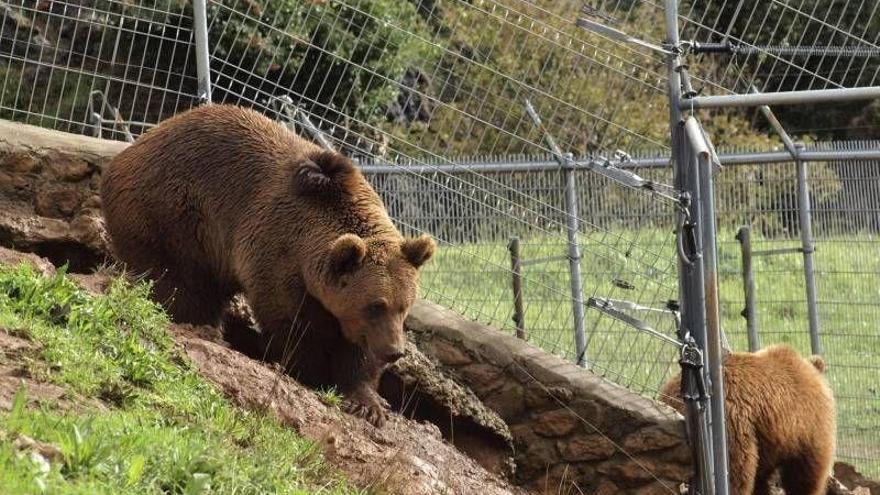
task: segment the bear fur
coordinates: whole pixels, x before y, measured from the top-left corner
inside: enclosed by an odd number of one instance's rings
[[[380,198],[349,158],[322,149],[255,111],[227,105],[207,105],[172,117],[146,133],[112,160],[103,176],[101,190],[102,207],[114,254],[134,273],[154,280],[154,298],[165,306],[175,322],[216,325],[232,297],[243,292],[252,310],[268,359],[282,363],[292,375],[311,387],[334,387],[345,396],[347,409],[381,425],[387,405],[375,391],[385,366],[403,355],[405,342],[403,322],[418,293],[418,268],[432,256],[436,245],[429,236],[405,240],[390,220]]]
[[[825,362],[819,355],[805,359],[789,346],[771,346],[754,353],[729,353],[724,362],[725,401],[729,455],[730,488],[732,495],[770,494],[769,479],[776,469],[780,470],[782,486],[788,495],[824,495],[833,464],[836,436],[835,404],[831,391],[824,378]],[[661,400],[684,414],[679,375],[667,382],[661,390]]]

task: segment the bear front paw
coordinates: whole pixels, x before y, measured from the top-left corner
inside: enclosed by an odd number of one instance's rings
[[[388,418],[388,410],[389,406],[387,402],[376,393],[371,394],[357,393],[345,399],[342,405],[342,409],[348,413],[363,418],[372,424],[377,427],[382,427]]]

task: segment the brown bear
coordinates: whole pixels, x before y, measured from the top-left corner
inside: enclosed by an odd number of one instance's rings
[[[154,281],[154,298],[166,306],[174,322],[215,325],[234,294],[243,293],[250,305],[269,359],[283,363],[294,377],[313,387],[334,387],[345,396],[347,409],[381,426],[387,405],[375,390],[385,366],[403,356],[405,341],[403,322],[418,293],[418,268],[432,256],[436,243],[428,236],[404,240],[389,218],[380,198],[349,158],[322,149],[255,111],[227,105],[207,105],[172,117],[146,133],[111,161],[103,177],[101,191],[102,206],[113,251],[132,273],[143,274]]]
[[[769,480],[776,469],[780,469],[782,487],[788,495],[824,495],[827,481],[832,469],[836,434],[835,406],[831,391],[824,378],[825,362],[819,355],[804,359],[791,347],[778,345],[769,347],[753,353],[729,353],[723,364],[731,495],[770,494]],[[661,388],[660,399],[683,414],[679,374]]]

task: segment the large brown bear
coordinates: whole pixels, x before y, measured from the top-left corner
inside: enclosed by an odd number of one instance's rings
[[[824,495],[833,463],[836,433],[835,406],[831,391],[824,379],[825,363],[818,355],[804,360],[789,346],[771,346],[754,353],[732,353],[727,356],[724,365],[725,402],[729,453],[730,486],[732,495],[770,494],[769,478],[778,467],[783,487],[788,495]],[[680,375],[663,385],[660,398],[683,414],[684,408],[681,400]]]
[[[114,252],[130,271],[154,279],[154,294],[177,322],[215,325],[234,294],[244,293],[252,309],[270,359],[283,363],[301,382],[314,387],[333,386],[346,397],[346,408],[381,426],[387,405],[375,390],[385,366],[403,356],[405,341],[403,322],[417,295],[418,268],[432,256],[436,245],[429,236],[405,240],[389,219],[383,203],[352,162],[340,154],[326,152],[255,111],[227,105],[208,105],[172,117],[142,136],[113,160],[104,174],[101,191],[102,205]]]

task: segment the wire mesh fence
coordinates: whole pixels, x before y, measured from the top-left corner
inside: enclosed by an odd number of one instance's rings
[[[567,9],[551,10],[524,2],[466,1],[423,2],[359,1],[258,3],[244,0],[208,1],[209,60],[214,102],[252,106],[308,134],[302,116],[317,127],[331,145],[361,159],[380,157],[392,163],[413,162],[451,163],[447,156],[457,151],[487,154],[547,152],[543,136],[524,112],[527,97],[545,120],[545,127],[565,151],[585,153],[618,147],[664,147],[665,123],[650,116],[665,107],[662,63],[620,44],[584,34],[571,23]],[[179,2],[51,0],[37,3],[24,0],[4,5],[2,34],[4,117],[65,130],[127,140],[155,123],[197,103],[191,6]],[[539,190],[524,185],[533,178],[473,172],[451,173],[437,167],[425,174],[401,167],[402,173],[376,180],[402,230],[432,232],[443,246],[434,270],[426,275],[428,296],[489,322],[498,322],[502,311],[496,291],[508,288],[509,264],[504,247],[509,235],[522,237],[524,257],[541,258],[566,245],[568,212],[558,197],[559,173],[544,174]],[[583,242],[583,271],[593,274],[587,293],[608,297],[620,296],[646,306],[675,297],[674,258],[644,247],[639,229],[617,230],[579,214]],[[603,349],[589,358],[592,367],[637,390],[655,390],[672,361],[673,347],[646,355],[649,338],[607,316],[595,313],[588,323],[593,346]],[[530,307],[526,308],[534,343],[571,358],[571,332],[557,332],[564,325],[571,327],[571,294],[563,261],[529,278]],[[602,179],[581,194],[601,203],[604,192],[622,202],[654,200]],[[432,224],[430,218],[486,219],[492,216],[504,220],[504,228],[462,221],[460,226]],[[479,267],[497,283],[484,287],[469,280]],[[656,326],[671,334],[671,318],[656,316]],[[603,81],[601,85],[583,85],[584,77]]]
[[[191,59],[192,43],[191,16],[180,2],[159,3],[149,0],[130,2],[106,1],[46,1],[18,0],[0,4],[0,52],[2,56],[2,87],[0,93],[0,117],[70,132],[90,134],[116,139],[125,139],[127,132],[136,135],[163,119],[191,107],[195,102],[195,68]]]
[[[527,156],[549,151],[523,108],[528,97],[563,150],[581,156],[599,157],[604,149],[652,149],[654,158],[667,156],[666,77],[662,58],[574,26],[580,3],[477,0],[292,2],[284,0],[212,0],[208,2],[208,36],[214,101],[255,107],[308,135],[311,122],[333,146],[359,159],[399,227],[408,234],[427,232],[436,236],[442,248],[422,278],[426,297],[506,331],[514,332],[509,240],[518,237],[523,261],[524,327],[532,343],[574,360],[563,176],[553,159],[542,155],[543,171],[534,171]],[[67,131],[128,140],[158,122],[198,103],[191,5],[173,0],[16,0],[0,4],[0,117]],[[880,475],[880,399],[877,388],[880,336],[875,327],[880,261],[874,259],[880,214],[880,163],[836,162],[810,164],[823,339],[840,408],[840,456]],[[685,39],[733,46],[723,59],[701,56],[694,72],[700,85],[715,93],[860,86],[877,83],[878,6],[871,2],[774,2],[732,1],[684,2],[681,12]],[[578,170],[576,186],[584,296],[625,300],[644,308],[660,309],[677,296],[673,206],[655,196],[623,186],[589,170]],[[732,238],[739,224],[753,225],[756,249],[797,245],[794,167],[785,162],[771,165],[745,164],[727,169],[718,177],[719,249],[724,326],[736,349],[745,348],[738,244]],[[592,370],[639,393],[653,395],[674,368],[675,348],[589,307],[586,311],[586,361]],[[757,260],[758,322],[764,343],[789,342],[807,352],[802,271],[796,254]],[[589,2],[582,13],[655,42],[662,38],[661,5],[650,0]],[[659,310],[638,315],[663,334],[674,335],[671,317]],[[637,173],[660,184],[672,184],[669,168],[647,167]],[[502,171],[480,169],[504,161],[513,165]],[[802,130],[819,130],[819,122],[806,119]],[[737,133],[760,134],[734,125]],[[849,106],[838,113],[858,113]]]

